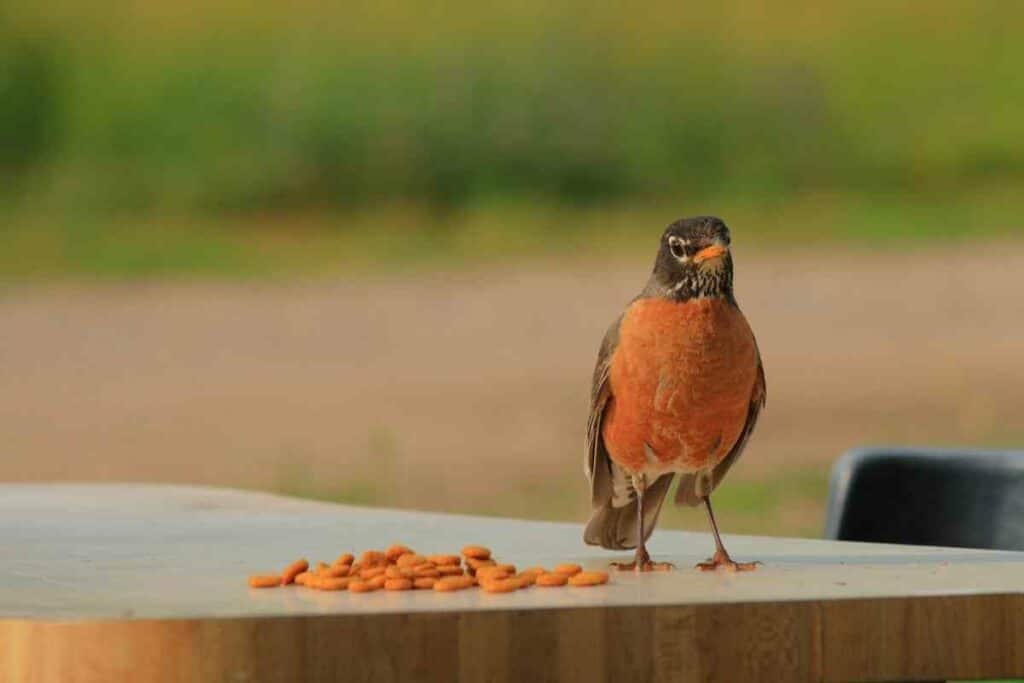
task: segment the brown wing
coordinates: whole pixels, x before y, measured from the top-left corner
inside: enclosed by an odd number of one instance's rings
[[[713,469],[709,491],[713,491],[724,477],[733,464],[737,461],[744,450],[746,444],[756,425],[760,413],[766,402],[766,381],[762,361],[758,350],[757,357],[757,376],[753,389],[746,420],[743,430],[727,456]],[[696,478],[699,474],[694,473],[681,476],[675,499],[676,504],[694,506],[699,505],[702,501],[698,494]]]
[[[613,462],[604,444],[601,429],[604,413],[613,397],[609,379],[611,360],[618,343],[621,315],[607,331],[601,345],[592,380],[591,404],[587,427],[585,450],[585,472],[591,484],[592,514],[584,530],[584,541],[588,544],[601,546],[608,549],[622,549],[635,548],[640,542],[637,524],[637,497],[631,477],[621,468]],[[648,484],[644,497],[644,522],[645,536],[649,537],[655,527],[662,504],[674,478],[673,474],[667,474]]]
[[[611,397],[611,389],[609,383],[611,359],[618,342],[620,324],[622,319],[621,314],[607,330],[600,348],[592,379],[590,407],[585,444],[585,473],[591,484],[592,504],[596,506],[608,501],[612,495],[612,478],[611,461],[604,446],[601,434],[601,427],[604,411]]]

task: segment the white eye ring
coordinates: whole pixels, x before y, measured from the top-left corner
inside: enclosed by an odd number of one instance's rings
[[[687,242],[676,236],[670,236],[668,241],[670,250],[674,257],[680,260],[685,260],[685,247]]]

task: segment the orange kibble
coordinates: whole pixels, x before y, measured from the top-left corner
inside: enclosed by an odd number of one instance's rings
[[[537,576],[536,575],[535,584],[540,587],[553,587],[564,586],[568,581],[568,576],[564,574],[554,573],[545,573]]]
[[[345,577],[349,575],[350,569],[349,565],[332,565],[318,572],[319,575],[326,578],[334,578]]]
[[[248,585],[253,588],[264,588],[277,587],[282,585],[282,577],[279,575],[253,575],[248,578]]]
[[[579,565],[574,563],[562,563],[555,566],[553,572],[555,573],[564,574],[568,576],[572,576],[580,572],[583,568]]]
[[[394,565],[389,565],[385,571],[385,576],[388,578],[413,578],[414,572],[411,568],[401,567]]]
[[[533,585],[536,581],[538,574],[529,572],[522,572],[514,577],[516,579],[521,583],[523,587],[527,587]]]
[[[346,590],[349,584],[353,581],[352,577],[336,577],[334,578],[322,578],[320,582],[321,586],[321,590],[335,591],[336,590]]]
[[[413,553],[407,553],[400,556],[396,560],[396,564],[401,567],[414,567],[428,562],[427,557]]]
[[[470,558],[472,557],[466,559],[466,564],[469,569],[471,574],[475,574],[477,570],[483,567],[496,566],[496,562],[491,559]]]
[[[592,586],[601,585],[607,583],[609,577],[607,573],[602,571],[581,571],[568,578],[568,583],[573,586]]]
[[[503,578],[501,579],[483,580],[480,585],[485,592],[492,593],[503,593],[514,592],[523,586],[516,578]]]
[[[437,579],[433,586],[433,590],[441,592],[448,592],[461,590],[469,588],[474,585],[475,581],[470,577],[449,576],[443,578]]]
[[[412,554],[415,552],[406,546],[399,544],[395,544],[388,547],[385,552],[385,558],[390,562],[394,562],[403,555],[408,554]]]
[[[358,593],[365,592],[370,592],[378,590],[382,587],[369,581],[353,580],[348,584],[347,589],[350,592]]]
[[[375,577],[384,575],[386,571],[386,567],[381,565],[369,567],[362,570],[359,575],[362,579],[370,579]]]
[[[477,545],[468,545],[462,548],[461,553],[464,557],[477,559],[484,560],[491,558],[491,550],[483,546]]]
[[[307,571],[309,567],[308,561],[304,558],[295,561],[285,568],[280,577],[280,581],[281,585],[287,585],[293,583],[295,579],[299,574]]]
[[[374,550],[368,550],[361,555],[360,562],[364,567],[369,566],[373,566],[385,564],[387,563],[387,557],[383,552]]]
[[[440,565],[436,570],[440,576],[460,576],[464,574],[464,571],[461,566],[455,565]]]
[[[416,578],[437,578],[441,576],[441,574],[439,570],[431,565],[422,565],[413,569],[413,573]]]
[[[327,591],[337,591],[346,590],[353,580],[353,577],[333,577],[317,576],[310,580],[307,586],[316,590]]]
[[[551,587],[568,585],[579,586],[594,586],[608,583],[609,577],[605,571],[583,571],[579,563],[560,563],[550,571],[539,565],[518,572],[514,564],[496,562],[489,548],[479,545],[468,545],[462,548],[461,555],[440,553],[424,557],[403,544],[392,544],[385,551],[369,550],[362,552],[357,563],[352,553],[342,553],[332,565],[317,561],[315,569],[311,569],[308,561],[304,557],[288,565],[281,575],[252,575],[247,580],[252,588],[271,587],[293,583],[317,590],[334,591],[369,592],[381,589],[396,591],[432,589],[441,592],[464,590],[477,585],[488,593],[507,593],[531,586]]]
[[[475,573],[476,577],[480,580],[499,579],[506,578],[514,574],[508,570],[507,567],[499,565],[479,567]]]

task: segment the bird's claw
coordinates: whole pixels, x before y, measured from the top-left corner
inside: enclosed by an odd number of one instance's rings
[[[610,565],[615,569],[622,571],[634,571],[640,573],[655,571],[669,571],[675,569],[675,565],[668,562],[654,562],[649,559],[642,561],[635,561],[627,563],[614,562]]]
[[[737,562],[733,560],[725,553],[717,552],[714,556],[703,562],[697,563],[696,568],[702,571],[715,571],[719,569],[729,572],[734,572],[753,571],[756,567],[762,563],[758,561],[746,562]]]
[[[634,571],[640,573],[654,571],[666,571],[674,569],[674,565],[667,562],[653,562],[643,545],[637,551],[634,561],[629,563],[612,563],[612,567],[621,571]]]

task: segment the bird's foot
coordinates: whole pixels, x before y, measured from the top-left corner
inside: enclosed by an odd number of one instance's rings
[[[725,551],[716,551],[715,555],[707,560],[696,565],[696,568],[702,571],[715,571],[721,569],[728,572],[752,571],[762,563],[758,561],[748,562],[735,562]]]
[[[616,569],[622,571],[649,572],[652,571],[668,571],[675,568],[672,563],[664,562],[653,562],[645,549],[641,548],[637,553],[633,562],[625,563],[614,562],[610,565]]]
[[[610,564],[614,569],[622,571],[634,571],[639,573],[655,571],[669,571],[675,569],[675,565],[668,562],[654,562],[649,560],[645,562],[639,562],[635,561],[627,563],[614,562]]]

